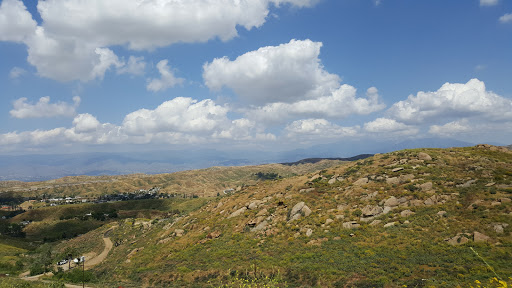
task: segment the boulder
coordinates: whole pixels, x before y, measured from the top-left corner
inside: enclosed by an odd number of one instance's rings
[[[307,193],[312,192],[316,189],[314,188],[307,188],[303,189],[300,189],[299,192],[302,193]]]
[[[323,177],[321,175],[317,174],[315,175],[312,177],[311,177],[309,181],[311,182],[317,179]]]
[[[439,211],[437,214],[438,216],[442,217],[448,212],[444,211]]]
[[[415,213],[410,210],[405,210],[400,213],[401,217],[408,217],[415,214]]]
[[[313,230],[311,229],[307,229],[306,234],[307,237],[309,237],[313,234]]]
[[[257,216],[262,216],[267,214],[268,212],[266,208],[265,208],[261,210],[257,213],[256,217]]]
[[[451,238],[446,239],[444,240],[448,242],[448,244],[455,246],[458,245],[462,245],[469,242],[469,240],[464,234],[460,233],[455,236]]]
[[[424,183],[420,185],[419,186],[420,189],[425,192],[427,191],[431,191],[433,188],[433,183],[431,182],[427,182],[425,183]]]
[[[356,221],[352,221],[348,222],[344,222],[342,225],[343,228],[348,229],[356,228],[360,227],[360,223],[359,225]]]
[[[264,220],[251,230],[251,231],[256,232],[260,231],[265,229],[268,224],[269,223],[265,220]]]
[[[331,224],[334,220],[333,220],[329,218],[327,220],[326,218],[325,225],[327,225]]]
[[[478,181],[476,180],[470,180],[468,181],[463,184],[456,185],[456,187],[463,188],[467,188],[474,184],[474,183]]]
[[[328,182],[328,184],[332,185],[332,184],[336,183],[337,179],[335,178],[331,178]]]
[[[364,217],[376,216],[383,213],[383,208],[379,206],[375,205],[367,205],[362,209],[362,213]]]
[[[399,203],[396,197],[392,196],[391,197],[387,199],[384,203],[384,206],[394,207],[399,205]]]
[[[397,222],[392,222],[385,224],[384,227],[385,228],[391,227],[396,225],[394,224]]]
[[[399,177],[400,183],[404,183],[414,179],[416,177],[412,174],[407,174],[403,175],[400,175]]]
[[[492,239],[490,237],[482,233],[475,231],[473,234],[473,241],[476,242],[488,242]]]
[[[398,172],[404,170],[404,168],[402,167],[398,167],[393,169],[392,168],[392,172]]]
[[[305,216],[307,217],[308,216],[312,213],[311,209],[309,207],[305,205],[301,210],[301,211],[304,215]]]
[[[396,185],[400,184],[400,181],[398,177],[394,177],[390,178],[387,178],[386,181],[387,184],[394,185],[392,184]]]
[[[205,237],[208,239],[212,239],[219,238],[221,236],[221,232],[219,231],[215,231],[210,233]]]
[[[300,212],[305,205],[305,202],[300,202],[296,204],[292,209],[290,213],[291,217],[292,216]]]
[[[174,234],[176,235],[174,236],[181,237],[182,237],[184,233],[184,230],[182,229],[175,229]]]
[[[246,208],[245,206],[235,211],[229,216],[228,215],[228,219],[231,218],[236,217],[240,215],[246,211],[247,210],[247,206]]]
[[[372,226],[375,226],[381,223],[383,221],[379,220],[375,220],[373,221],[368,225]]]
[[[419,160],[430,161],[432,160],[431,156],[428,154],[423,152],[419,152],[421,153],[418,153],[418,158]]]
[[[369,180],[369,179],[365,177],[366,178],[361,178],[354,182],[353,185],[355,186],[359,186],[363,185],[368,184]]]
[[[306,206],[304,202],[299,202],[294,206],[290,212],[289,216],[290,220],[289,221],[297,220],[298,219],[303,215],[307,217],[308,216],[312,213],[311,209],[307,206]]]

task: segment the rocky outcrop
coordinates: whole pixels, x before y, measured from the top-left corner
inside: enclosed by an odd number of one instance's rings
[[[362,209],[362,213],[364,217],[369,217],[376,216],[382,214],[384,209],[382,207],[375,205],[367,205]]]
[[[304,202],[298,202],[291,210],[289,216],[289,221],[297,220],[298,219],[302,216],[308,217],[312,212],[311,209],[307,206],[306,206]]]

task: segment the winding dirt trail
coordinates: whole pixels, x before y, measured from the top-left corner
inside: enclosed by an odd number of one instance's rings
[[[99,255],[95,256],[90,259],[85,259],[85,270],[89,269],[99,264],[107,258],[108,254],[113,248],[113,244],[108,235],[116,226],[114,226],[105,232],[102,239],[105,245],[104,249]],[[54,273],[49,273],[31,276],[26,276],[30,273],[26,272],[22,274],[21,273],[20,278],[27,281],[41,281],[40,278],[43,276],[52,276]],[[81,285],[65,284],[66,287],[71,288],[82,287]],[[64,271],[69,270],[69,265],[63,265],[62,267]],[[77,265],[71,268],[80,268],[82,265]],[[44,282],[51,283],[51,281],[41,280]],[[93,255],[96,253],[92,254]]]

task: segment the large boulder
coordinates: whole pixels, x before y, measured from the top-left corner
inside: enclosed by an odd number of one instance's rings
[[[399,203],[397,198],[393,196],[391,196],[391,197],[386,200],[385,199],[384,206],[394,207],[399,205],[401,203]]]
[[[308,216],[312,213],[311,209],[307,206],[306,206],[304,202],[299,202],[294,206],[290,212],[289,217],[289,221],[292,221],[297,220],[303,215],[307,217]]]
[[[296,204],[292,209],[290,213],[291,216],[296,214],[300,211],[301,211],[304,206],[305,206],[305,202],[300,202]]]
[[[428,154],[423,152],[419,152],[421,153],[418,153],[418,158],[419,160],[430,161],[432,160],[431,156]]]
[[[236,217],[238,216],[245,212],[247,210],[247,206],[246,208],[245,206],[235,211],[229,216],[227,217],[230,218]]]
[[[428,182],[424,183],[420,185],[419,186],[420,189],[425,192],[430,191],[433,189],[433,183],[431,182]]]
[[[364,217],[376,216],[383,213],[383,208],[379,206],[375,205],[367,205],[362,209],[362,213]]]
[[[366,178],[361,178],[354,182],[353,185],[355,186],[359,186],[364,185],[369,183],[369,179],[365,177]]]

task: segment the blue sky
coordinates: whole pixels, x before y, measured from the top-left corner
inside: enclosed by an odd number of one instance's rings
[[[254,147],[265,150],[290,149],[354,139],[373,141],[384,139],[449,138],[472,142],[512,143],[512,41],[512,0],[439,1],[435,0],[400,1],[396,0],[205,0],[101,1],[56,0],[36,1],[1,0],[0,8],[0,154],[116,150],[132,148],[159,149],[185,147]]]

